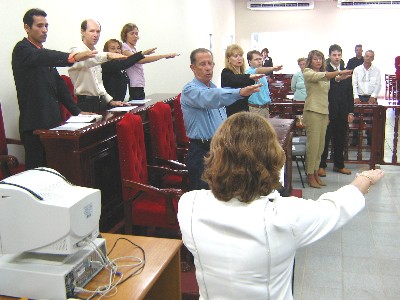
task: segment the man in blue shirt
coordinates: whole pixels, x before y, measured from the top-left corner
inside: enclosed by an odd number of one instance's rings
[[[258,80],[263,86],[261,87],[260,92],[255,93],[249,97],[248,101],[249,109],[252,112],[258,113],[264,117],[269,118],[269,109],[268,105],[271,103],[270,92],[268,86],[268,82],[266,77],[262,77]],[[250,68],[245,71],[246,74],[268,74],[272,71],[278,71],[282,69],[282,66],[270,67],[262,67],[262,57],[260,52],[256,50],[252,50],[247,53],[247,58]]]
[[[255,92],[260,91],[261,84],[256,84],[239,89],[225,88],[218,88],[211,82],[213,74],[214,63],[212,52],[204,48],[200,48],[193,51],[190,56],[191,63],[190,67],[196,77],[184,87],[181,96],[181,104],[187,136],[190,138],[190,144],[187,159],[187,164],[189,173],[190,185],[190,190],[199,189],[208,189],[207,185],[201,178],[204,167],[203,163],[204,157],[208,152],[211,140],[214,134],[217,129],[227,117],[225,107],[244,97],[249,96]]]

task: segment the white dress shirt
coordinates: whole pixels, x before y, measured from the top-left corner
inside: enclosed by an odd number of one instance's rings
[[[369,95],[372,97],[377,98],[379,94],[381,87],[381,75],[379,69],[373,65],[367,70],[364,66],[364,63],[354,69],[352,77],[353,91],[354,98],[358,98],[362,95]]]
[[[74,63],[68,70],[69,75],[74,86],[74,90],[76,95],[96,96],[105,96],[107,102],[109,102],[113,99],[112,96],[107,93],[104,86],[102,78],[102,70],[100,65],[105,62],[107,62],[107,52],[98,52],[95,57],[82,61]],[[91,50],[82,42],[80,46],[75,47],[71,48],[71,52],[81,52]]]
[[[217,200],[209,190],[192,191],[184,194],[179,200],[178,218],[184,244],[193,253],[196,269],[196,277],[199,285],[200,299],[216,299],[220,300],[243,299],[259,300],[263,299],[292,299],[291,280],[296,249],[312,243],[345,224],[365,206],[365,199],[361,192],[353,185],[347,185],[334,192],[325,193],[316,201],[290,197],[283,198],[276,192],[248,203],[243,203],[235,199],[226,202]]]

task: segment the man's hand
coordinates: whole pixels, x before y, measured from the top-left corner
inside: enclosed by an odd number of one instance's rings
[[[283,65],[278,65],[280,66],[274,66],[273,69],[275,71],[280,71],[283,67]]]
[[[353,71],[351,70],[340,70],[340,72],[339,76],[347,75],[351,75]]]
[[[359,98],[355,98],[354,100],[354,104],[360,104],[361,102]]]
[[[128,57],[122,54],[110,52],[107,52],[107,59],[110,60],[123,60],[127,58]]]
[[[354,114],[353,113],[349,113],[348,116],[348,123],[352,123],[354,119]]]
[[[371,104],[377,104],[376,98],[372,97],[370,97],[368,103]]]
[[[265,76],[265,74],[252,74],[248,77],[251,79],[255,81],[257,81],[261,78]]]
[[[142,51],[143,56],[144,55],[149,55],[155,53],[155,51],[157,48],[156,46],[155,48],[152,48]]]
[[[99,52],[95,50],[87,50],[89,51],[80,52],[73,55],[75,56],[73,56],[76,62],[83,61],[87,59],[92,58]]]
[[[132,105],[130,104],[125,102],[119,101],[111,100],[109,103],[110,106],[115,107],[130,106]]]
[[[244,88],[241,88],[239,94],[244,97],[250,96],[251,95],[256,92],[259,92],[262,85],[263,84],[253,84],[255,85],[251,85]]]

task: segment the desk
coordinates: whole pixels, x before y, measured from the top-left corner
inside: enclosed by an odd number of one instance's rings
[[[180,248],[183,241],[174,239],[164,239],[148,237],[110,234],[104,233],[103,236],[106,239],[107,251],[111,249],[115,241],[120,237],[126,238],[142,247],[146,255],[146,265],[141,273],[129,279],[118,287],[118,293],[112,297],[103,298],[103,299],[128,300],[144,299],[155,300],[181,300]],[[134,255],[141,257],[141,253],[139,249],[134,249],[126,242],[120,241],[114,249],[110,256],[110,259],[123,256]],[[91,290],[108,282],[109,274],[107,271],[103,270],[93,278],[85,287]],[[12,297],[0,296],[0,300],[18,299]]]
[[[141,273],[133,277],[118,287],[118,292],[115,296],[105,299],[115,299],[128,300],[132,299],[171,300],[180,300],[181,298],[180,248],[182,244],[182,240],[170,239],[164,239],[148,237],[108,234],[104,232],[103,236],[106,240],[107,248],[108,252],[119,237],[126,238],[142,247],[146,255],[146,263],[145,267]],[[131,246],[126,242],[120,241],[111,253],[110,258],[113,258],[130,255],[136,255],[141,256],[139,249],[131,250]],[[103,270],[84,288],[92,289],[107,282],[110,273]]]
[[[76,185],[101,189],[102,194],[102,208],[100,224],[100,231],[108,232],[122,219],[123,211],[122,194],[117,141],[116,136],[116,123],[121,120],[125,112],[103,112],[102,120],[75,131],[47,130],[36,130],[35,134],[39,135],[45,149],[47,162],[47,166],[56,170],[62,174],[70,181]],[[277,132],[279,140],[287,155],[285,188],[291,189],[291,138],[288,138],[294,124],[294,120],[270,119]],[[174,94],[156,94],[148,96],[153,100],[132,110],[131,113],[138,114],[143,118],[145,140],[146,146],[151,144],[150,138],[147,109],[158,101],[164,101],[173,107]],[[151,146],[146,147],[148,162],[151,163]]]

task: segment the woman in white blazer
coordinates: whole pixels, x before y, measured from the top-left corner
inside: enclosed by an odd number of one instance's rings
[[[376,183],[384,174],[381,170],[364,171],[349,184],[333,192],[324,194],[316,201],[290,197],[281,197],[275,190],[279,185],[279,173],[285,161],[285,155],[277,139],[274,129],[265,118],[253,113],[241,112],[229,117],[217,131],[211,142],[210,155],[206,158],[203,178],[209,185],[212,190],[196,190],[184,194],[179,201],[178,217],[184,244],[193,253],[200,293],[200,299],[292,299],[291,281],[293,269],[293,263],[296,250],[317,240],[346,223],[365,206],[365,195],[370,186]]]

